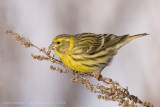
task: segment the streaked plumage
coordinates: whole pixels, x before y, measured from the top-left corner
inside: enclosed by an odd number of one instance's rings
[[[63,63],[65,65],[74,70],[82,72],[89,72],[98,71],[102,69],[110,63],[113,57],[117,53],[118,49],[127,43],[131,40],[136,38],[139,37],[147,35],[146,33],[132,36],[126,35],[121,36],[117,36],[112,34],[102,34],[86,33],[83,33],[79,34],[72,35],[66,34],[62,34],[55,37],[50,47],[51,48],[55,50],[55,52],[61,60]]]

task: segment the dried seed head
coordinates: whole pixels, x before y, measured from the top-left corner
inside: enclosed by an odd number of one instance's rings
[[[97,95],[97,98],[100,99],[101,99],[102,96],[101,95]]]
[[[97,94],[97,98],[100,99],[108,100],[117,101],[119,106],[132,107],[137,107],[135,103],[138,103],[144,106],[150,107],[154,107],[153,106],[150,102],[145,102],[141,101],[138,97],[129,94],[128,87],[125,88],[121,87],[117,81],[113,81],[112,79],[108,78],[102,76],[101,78],[95,86],[93,82],[92,84],[90,81],[91,77],[95,78],[95,77],[94,73],[87,73],[84,75],[74,70],[66,70],[65,67],[64,68],[64,70],[63,70],[58,67],[52,66],[51,64],[50,68],[51,70],[55,70],[61,73],[71,73],[76,77],[72,77],[71,80],[73,82],[81,83],[82,84],[91,92],[99,94],[98,96]],[[46,48],[42,48],[42,49],[31,43],[30,41],[16,33],[15,33],[11,30],[7,30],[6,33],[8,33],[14,36],[15,39],[21,43],[21,45],[23,45],[26,47],[33,47],[37,49],[41,52],[45,54],[45,56],[43,55],[35,55],[31,54],[31,55],[34,59],[43,60],[48,60],[52,63],[53,63],[64,66],[61,61],[58,60],[54,58],[55,57],[50,55],[51,51],[48,47],[48,51],[46,51]],[[101,84],[103,85],[100,85]]]
[[[55,67],[51,65],[50,68],[52,70],[56,70],[56,67]]]

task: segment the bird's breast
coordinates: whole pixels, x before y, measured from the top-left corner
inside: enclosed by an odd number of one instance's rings
[[[96,71],[100,68],[96,66],[97,67],[87,66],[86,63],[91,64],[89,63],[93,63],[91,61],[87,61],[86,59],[86,62],[84,58],[84,60],[76,60],[77,57],[77,59],[83,56],[79,55],[81,56],[76,56],[74,59],[72,55],[70,52],[62,53],[60,53],[56,51],[55,52],[57,55],[61,60],[64,65],[74,70],[82,72],[91,72]]]

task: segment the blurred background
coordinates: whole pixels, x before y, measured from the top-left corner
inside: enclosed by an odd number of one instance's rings
[[[56,71],[51,71],[49,67],[51,62],[34,60],[30,55],[32,53],[39,54],[37,50],[32,48],[26,49],[10,36],[6,35],[5,33],[7,29],[11,29],[29,39],[33,43],[40,47],[48,47],[55,36],[59,34],[66,33],[72,34],[85,32],[100,33],[110,33],[118,35],[130,34],[149,33],[150,35],[132,41],[125,46],[121,48],[109,67],[106,67],[102,73],[105,76],[117,81],[124,87],[128,86],[130,93],[137,96],[144,101],[149,101],[154,104],[155,107],[160,107],[160,63],[160,4],[160,0],[0,0],[0,107],[87,107],[91,106],[112,107],[118,107],[117,102],[98,100],[95,94],[91,93],[82,85],[77,83],[70,82],[71,74],[61,74]]]

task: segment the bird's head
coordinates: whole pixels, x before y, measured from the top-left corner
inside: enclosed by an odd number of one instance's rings
[[[74,38],[76,38],[72,35],[64,34],[59,34],[61,35],[57,35],[53,40],[52,43],[49,48],[50,50],[54,50],[60,53],[63,53],[72,48],[72,47],[74,43]]]

